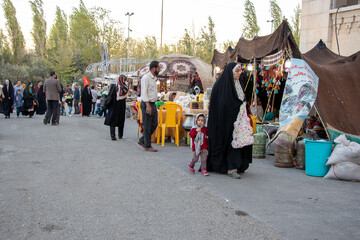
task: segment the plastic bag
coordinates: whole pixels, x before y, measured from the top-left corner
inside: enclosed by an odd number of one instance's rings
[[[343,162],[352,162],[356,164],[360,165],[360,144],[347,140],[345,135],[343,134],[334,140],[335,143],[338,143],[328,160],[326,164],[327,166]]]
[[[342,162],[331,166],[328,172],[324,177],[326,179],[337,179],[351,181],[360,181],[360,166],[354,163],[350,162]]]

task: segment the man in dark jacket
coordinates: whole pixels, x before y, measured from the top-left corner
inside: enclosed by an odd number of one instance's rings
[[[74,114],[80,114],[79,104],[80,98],[80,91],[77,83],[76,85],[75,83],[74,88],[75,88],[74,93],[73,100],[74,98],[74,110],[75,110]]]
[[[51,115],[52,117],[51,122],[52,120],[52,125],[57,125],[56,121],[57,115],[57,109],[59,106],[59,95],[61,92],[61,87],[59,81],[55,78],[57,78],[55,71],[51,71],[50,74],[50,78],[45,80],[44,86],[44,90],[46,93],[46,98],[48,106],[46,114],[44,119],[43,122],[45,125],[50,122]]]

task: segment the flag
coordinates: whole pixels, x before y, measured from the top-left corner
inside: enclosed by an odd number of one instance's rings
[[[89,79],[87,77],[83,76],[84,84],[84,86],[90,85]]]

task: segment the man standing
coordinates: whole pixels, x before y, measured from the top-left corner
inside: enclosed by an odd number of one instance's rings
[[[61,91],[61,87],[59,81],[55,78],[57,78],[55,71],[51,71],[50,74],[50,78],[45,80],[44,86],[44,90],[46,93],[46,98],[48,106],[46,114],[44,119],[43,122],[45,125],[50,121],[51,115],[52,117],[52,125],[57,125],[56,121],[57,115],[57,109],[59,106],[59,98]]]
[[[142,77],[141,82],[141,102],[140,107],[142,112],[142,116],[144,132],[143,136],[139,140],[138,144],[145,148],[146,151],[156,152],[158,151],[151,146],[151,136],[156,129],[158,124],[158,118],[157,109],[155,103],[157,100],[157,87],[156,82],[157,76],[160,71],[159,61],[152,61],[150,64],[150,71]]]
[[[79,114],[80,112],[79,107],[80,95],[80,91],[77,83],[76,85],[75,83],[74,88],[74,97],[73,95],[74,103],[74,110],[75,110],[74,114]]]
[[[20,81],[17,81],[17,83],[14,87],[13,85],[14,92],[14,96],[16,96],[18,90],[20,89],[21,91],[20,95],[23,95],[23,90],[24,92],[23,86],[22,86]]]
[[[91,86],[92,103],[92,115],[94,115],[95,110],[96,106],[97,96],[97,91],[96,91],[94,86]]]

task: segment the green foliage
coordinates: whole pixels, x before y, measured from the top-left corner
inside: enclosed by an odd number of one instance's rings
[[[273,25],[273,30],[277,29],[281,23],[283,18],[282,14],[282,10],[281,9],[278,5],[276,1],[277,0],[270,0],[270,10],[272,19],[274,20]]]
[[[46,47],[46,23],[44,15],[43,7],[43,3],[42,0],[32,0],[34,1],[29,1],[31,8],[33,12],[33,29],[31,33],[34,41],[36,54],[43,58],[45,57]]]
[[[64,12],[57,6],[55,22],[51,28],[48,42],[47,57],[45,60],[46,66],[50,69],[54,70],[57,74],[60,81],[66,84],[71,82],[76,74],[76,67],[74,67],[73,54],[71,47],[71,42],[69,38],[67,18]]]
[[[197,46],[197,57],[201,58],[201,59],[210,64],[212,58],[214,47],[216,43],[216,36],[214,31],[215,25],[211,17],[208,17],[208,27],[204,26],[201,28],[200,35],[196,44]]]
[[[4,15],[6,20],[6,27],[10,41],[11,45],[11,49],[14,60],[16,64],[19,64],[25,52],[25,41],[19,24],[16,17],[16,12],[15,8],[10,0],[3,0],[3,2],[2,6],[4,11]]]
[[[2,30],[1,28],[0,30],[0,63],[12,63],[13,57],[12,59],[12,54],[8,44],[7,39]]]
[[[196,54],[196,49],[195,51],[196,45],[196,39],[194,31],[193,31],[192,35],[193,35],[191,38],[191,33],[187,30],[189,29],[185,29],[185,32],[183,36],[179,41],[177,46],[178,52],[192,56],[195,56]]]
[[[229,47],[234,48],[235,48],[235,47],[237,43],[233,41],[229,40],[227,40],[227,41],[223,43],[223,46],[222,51],[225,51],[223,52],[227,51]]]
[[[95,17],[85,6],[82,0],[81,0],[78,8],[74,8],[73,12],[70,16],[70,36],[72,50],[74,54],[74,59],[77,70],[84,72],[89,63],[98,62],[101,60],[101,47],[99,33],[100,32],[97,26]]]
[[[246,0],[244,4],[244,9],[245,9],[243,17],[245,18],[245,25],[243,29],[243,37],[247,39],[252,39],[257,35],[260,30],[260,28],[257,23],[257,20],[256,13],[254,5],[251,0]]]
[[[300,31],[301,13],[301,8],[299,4],[298,4],[295,9],[294,12],[294,16],[292,18],[292,32],[296,42],[299,46],[300,40]]]

